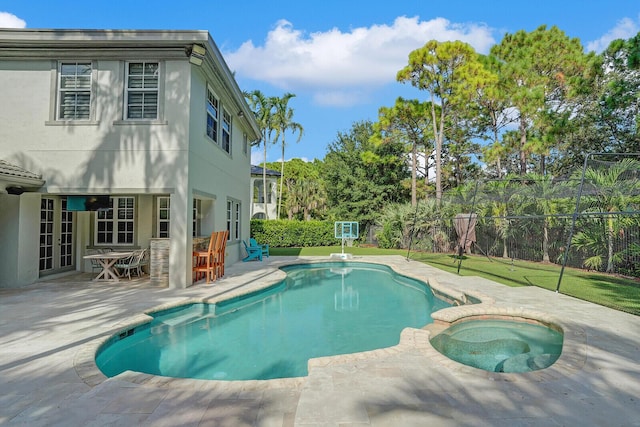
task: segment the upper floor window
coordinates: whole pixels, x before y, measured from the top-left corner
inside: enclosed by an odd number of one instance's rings
[[[159,66],[158,62],[132,62],[127,64],[127,80],[125,88],[125,119],[158,119],[159,83]]]
[[[60,64],[58,88],[58,120],[90,120],[91,103],[92,69],[90,62],[63,62]]]
[[[218,133],[219,111],[219,102],[211,90],[207,87],[207,103],[206,108],[207,112],[206,133],[214,142],[218,143]]]
[[[264,196],[264,188],[263,181],[260,177],[260,179],[254,179],[253,196],[253,203],[265,203]],[[267,184],[267,191],[266,195],[267,199],[267,203],[272,203],[272,194],[274,190],[274,185],[268,181]]]
[[[231,115],[225,110],[223,110],[222,123],[222,131],[221,148],[228,153],[231,153]]]

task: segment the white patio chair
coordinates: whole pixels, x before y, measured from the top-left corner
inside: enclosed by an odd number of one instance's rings
[[[136,250],[129,256],[125,258],[120,259],[114,264],[114,268],[117,270],[119,275],[122,276],[126,275],[131,280],[131,272],[132,270],[136,272],[138,271],[137,263],[140,255],[140,251]]]
[[[92,269],[92,274],[96,268],[97,269],[102,272],[102,267],[98,260],[96,259],[90,259],[90,261]],[[87,249],[86,251],[86,255],[92,255],[101,253],[100,249]]]
[[[137,274],[139,277],[144,273],[143,269],[144,267],[149,265],[150,263],[150,252],[149,248],[146,248],[141,250],[138,261],[137,266]]]
[[[139,277],[141,277],[143,273],[143,267],[149,264],[149,250],[147,247],[146,249],[134,250],[131,256],[118,261],[115,265],[115,268],[117,268],[121,276],[127,275],[130,280],[132,272]]]

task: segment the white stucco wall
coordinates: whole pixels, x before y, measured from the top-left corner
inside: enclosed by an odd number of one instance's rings
[[[18,254],[14,245],[19,240],[19,227],[20,197],[15,195],[11,195],[0,193],[0,235],[1,239],[0,250],[0,288],[4,288],[17,286],[17,271],[16,266]]]
[[[17,265],[18,270],[17,279],[17,284],[25,284],[32,283],[39,277],[39,241],[40,229],[39,225],[40,217],[40,198],[38,194],[32,193],[20,195],[20,212],[18,226],[19,239],[17,252],[18,256]],[[38,227],[33,225],[38,223]],[[34,248],[34,241],[36,244]]]
[[[238,117],[239,106],[218,86],[213,78],[201,68],[194,67],[192,71],[190,138],[190,154],[189,158],[190,188],[193,196],[213,202],[213,230],[203,230],[203,234],[226,229],[227,200],[232,199],[241,203],[241,223],[240,238],[236,240],[233,236],[227,245],[226,263],[232,263],[239,261],[241,254],[241,240],[249,238],[249,221],[250,201],[246,190],[250,185],[250,149],[245,153],[243,149],[243,134],[248,132],[244,118]],[[232,147],[231,154],[227,153],[206,136],[206,94],[207,82],[211,85],[223,108],[232,115]]]
[[[79,194],[135,195],[137,203],[137,213],[135,246],[146,247],[155,232],[154,195],[171,196],[171,258],[170,281],[172,287],[185,287],[191,284],[192,200],[195,196],[203,201],[202,235],[226,228],[226,208],[229,197],[242,205],[241,238],[248,238],[250,201],[248,196],[250,163],[250,152],[243,153],[243,133],[254,134],[246,119],[239,117],[238,91],[222,87],[227,69],[206,61],[201,67],[190,64],[186,56],[176,56],[175,50],[166,58],[150,58],[147,51],[144,57],[160,63],[160,113],[157,121],[123,121],[125,68],[126,61],[108,56],[120,54],[97,51],[93,64],[92,121],[61,122],[56,120],[57,61],[50,59],[0,59],[0,90],[6,103],[13,107],[0,113],[0,150],[2,158],[41,175],[46,182],[40,193],[63,196]],[[0,218],[8,219],[5,226],[0,226],[0,238],[16,237],[14,224],[19,232],[20,250],[36,259],[8,274],[12,280],[36,280],[38,275],[39,219],[39,193],[19,196],[0,206]],[[206,137],[206,117],[205,102],[207,82],[212,85],[222,105],[232,116],[232,155],[228,154]],[[82,257],[87,247],[92,245],[95,213],[76,212],[75,262],[77,270],[90,271],[90,266]],[[228,243],[228,263],[236,262],[240,257],[240,245],[238,240]],[[15,217],[25,214],[25,208],[30,210],[23,225]],[[0,261],[0,287],[3,280],[2,266],[11,256]],[[71,52],[63,53],[60,59],[76,59]]]
[[[164,61],[164,116],[153,122],[130,122],[122,120],[123,98],[124,61],[96,61],[97,73],[95,97],[96,121],[87,123],[77,121],[72,123],[56,122],[51,115],[55,105],[50,105],[49,98],[56,96],[55,79],[55,65],[48,61],[35,61],[21,66],[37,69],[29,72],[18,70],[13,73],[3,73],[1,88],[7,99],[22,99],[26,90],[37,95],[28,102],[18,104],[0,116],[8,125],[0,128],[0,139],[15,141],[13,147],[3,153],[5,158],[18,160],[30,170],[42,174],[46,179],[44,190],[49,193],[90,192],[132,193],[154,191],[186,185],[188,137],[188,108],[188,80],[176,77],[188,71],[189,64],[185,61]]]
[[[21,196],[0,194],[0,243],[0,288],[9,288],[18,287],[32,283],[39,278],[39,219],[40,197],[36,194],[25,194]]]

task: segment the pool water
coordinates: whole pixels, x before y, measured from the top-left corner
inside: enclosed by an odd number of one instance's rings
[[[99,349],[96,359],[97,365],[106,376],[114,376],[126,370],[173,377],[228,380],[268,379],[307,376],[307,361],[311,358],[365,351],[398,345],[401,330],[407,327],[421,327],[432,322],[431,313],[451,305],[435,297],[426,283],[399,275],[386,266],[351,262],[329,262],[283,267],[288,276],[284,281],[259,292],[214,304],[192,304],[151,314],[154,318],[151,322],[113,337]]]
[[[463,364],[492,372],[519,373],[543,369],[553,364],[559,357],[562,351],[563,339],[563,334],[545,326],[523,322],[492,319],[466,321],[452,326],[431,339],[433,347],[446,356]]]

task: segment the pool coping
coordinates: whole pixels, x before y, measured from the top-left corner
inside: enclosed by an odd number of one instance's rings
[[[587,359],[586,333],[582,328],[544,312],[498,303],[492,298],[478,292],[463,291],[450,284],[441,284],[433,277],[421,275],[397,266],[403,265],[369,259],[351,259],[344,261],[384,265],[389,267],[398,274],[426,282],[437,296],[449,298],[461,304],[437,311],[431,314],[435,322],[420,329],[406,327],[401,333],[399,343],[394,346],[369,351],[315,358],[308,360],[308,376],[263,380],[208,380],[167,377],[128,371],[111,378],[104,375],[96,365],[95,356],[100,347],[115,335],[149,322],[153,318],[147,314],[193,303],[213,303],[247,295],[275,284],[285,278],[287,274],[279,268],[287,265],[336,262],[340,260],[299,260],[284,263],[275,267],[270,267],[273,271],[241,288],[236,288],[224,294],[201,297],[190,297],[182,300],[155,306],[142,313],[126,319],[100,337],[85,343],[75,355],[73,365],[78,376],[89,386],[96,386],[112,378],[134,384],[176,388],[222,388],[239,391],[257,391],[278,388],[301,388],[313,370],[324,367],[378,360],[399,353],[417,351],[433,362],[448,370],[490,379],[494,381],[520,382],[525,381],[543,382],[573,375],[582,369]],[[499,319],[532,322],[555,327],[563,332],[563,352],[554,364],[544,369],[522,373],[496,373],[468,366],[455,361],[437,351],[430,343],[430,337],[457,322],[472,319]],[[472,304],[462,304],[471,298],[481,302]]]

